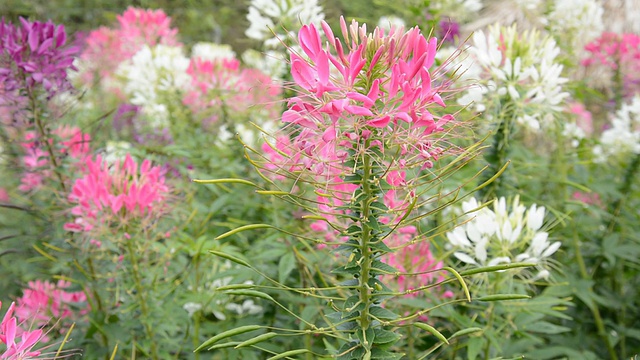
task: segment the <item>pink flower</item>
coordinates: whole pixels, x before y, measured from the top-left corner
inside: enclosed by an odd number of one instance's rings
[[[161,9],[155,10],[146,10],[130,7],[122,14],[117,16],[118,23],[112,28],[102,27],[91,32],[86,39],[85,49],[80,57],[87,71],[83,75],[83,80],[88,84],[93,84],[95,74],[102,80],[112,77],[119,64],[135,55],[145,45],[152,47],[158,44],[173,46],[181,46],[177,38],[177,29],[171,28],[171,19]]]
[[[322,45],[319,32],[314,25],[304,25],[298,35],[299,44],[308,60],[294,53],[291,56],[292,77],[301,90],[299,95],[289,99],[288,108],[282,116],[282,120],[294,135],[290,149],[291,157],[276,165],[286,169],[300,165],[319,177],[330,178],[350,172],[343,164],[349,151],[361,146],[370,138],[381,139],[368,142],[370,147],[377,147],[382,151],[388,148],[399,149],[407,167],[429,168],[442,151],[434,145],[434,133],[442,131],[445,125],[454,120],[451,115],[437,115],[437,108],[445,107],[438,87],[433,85],[429,68],[433,65],[436,52],[436,38],[426,39],[417,27],[405,32],[401,29],[392,29],[388,35],[377,27],[372,34],[366,34],[365,26],[359,27],[355,20],[348,29],[345,21],[341,18],[342,30],[346,45],[335,37],[325,22],[322,26],[329,43],[325,49]],[[385,161],[394,162],[390,153]]]
[[[40,356],[41,352],[33,349],[37,343],[43,340],[43,331],[39,329],[32,331],[23,331],[19,328],[19,324],[13,314],[15,310],[15,303],[11,303],[0,324],[0,342],[6,344],[6,350],[0,355],[0,359],[12,360],[25,359],[29,359],[36,356]],[[0,301],[0,309],[2,304]]]
[[[224,114],[245,114],[249,111],[257,112],[262,111],[267,112],[263,116],[268,119],[275,118],[279,115],[280,108],[278,100],[282,89],[271,80],[269,76],[255,69],[241,69],[239,60],[224,58],[213,60],[207,60],[199,58],[192,59],[187,72],[192,78],[192,89],[186,93],[183,101],[195,114],[206,114],[205,125],[210,125]]]
[[[36,190],[42,186],[45,180],[51,177],[52,173],[50,158],[46,144],[41,142],[36,134],[32,132],[25,133],[25,141],[21,144],[25,152],[22,160],[25,171],[21,180],[21,184],[18,189],[25,192]],[[69,159],[77,164],[82,164],[90,152],[90,135],[82,133],[77,127],[64,126],[53,130],[53,137],[48,140],[55,153],[54,155],[59,162],[63,159]]]
[[[23,290],[23,296],[16,300],[17,306],[15,310],[16,317],[22,322],[26,323],[27,321],[39,328],[61,321],[63,327],[78,319],[80,315],[88,313],[86,296],[83,291],[73,292],[64,291],[72,284],[61,280],[56,284],[45,281],[36,280],[28,283],[28,288]],[[82,310],[76,310],[80,307],[86,307]]]
[[[395,251],[384,255],[382,261],[395,268],[402,273],[413,274],[411,275],[400,275],[396,277],[392,275],[385,275],[386,282],[397,284],[397,290],[403,292],[407,292],[406,296],[411,297],[417,297],[420,293],[419,291],[411,292],[413,290],[445,280],[443,273],[435,270],[443,268],[443,262],[435,260],[429,248],[429,243],[427,240],[412,242],[415,238],[417,230],[412,225],[398,229],[384,242],[391,247],[398,247]],[[451,298],[454,294],[450,291],[445,291],[439,288],[437,292],[443,298]],[[427,291],[433,294],[435,292],[429,288],[422,291]]]
[[[111,166],[98,155],[95,160],[87,157],[86,162],[87,173],[82,177],[76,180],[69,196],[69,202],[76,204],[70,212],[76,217],[74,222],[65,224],[65,229],[71,231],[90,231],[95,227],[103,225],[105,226],[118,225],[134,219],[142,221],[152,221],[164,214],[167,209],[165,201],[169,194],[169,188],[165,184],[163,175],[159,166],[151,166],[150,160],[144,160],[139,167],[128,153],[123,162],[118,161]]]
[[[621,34],[606,32],[597,39],[585,46],[585,50],[590,54],[590,57],[583,59],[582,66],[595,66],[599,65],[610,69],[612,79],[614,77],[613,72],[619,71],[621,73],[624,87],[622,96],[632,96],[639,90],[640,76],[640,39],[639,35],[629,33]]]
[[[587,136],[593,134],[593,123],[592,116],[591,112],[587,110],[583,104],[577,102],[570,104],[569,108],[569,112],[576,115],[577,125],[580,129],[582,129]]]

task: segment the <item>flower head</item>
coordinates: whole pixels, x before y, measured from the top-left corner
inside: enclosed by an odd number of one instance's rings
[[[145,160],[139,167],[128,153],[123,161],[118,160],[111,166],[98,155],[94,160],[88,158],[86,162],[87,171],[84,176],[76,180],[69,196],[69,201],[75,205],[70,212],[75,216],[74,222],[65,224],[65,230],[80,232],[88,232],[99,226],[113,226],[126,223],[133,220],[148,222],[155,220],[167,210],[165,202],[169,193],[169,188],[165,183],[160,167],[151,165],[150,160]]]
[[[495,199],[492,211],[489,207],[484,207],[474,198],[462,203],[464,224],[447,233],[447,238],[451,246],[455,249],[454,256],[463,263],[473,266],[489,266],[521,262],[536,264],[538,271],[538,277],[546,277],[550,274],[546,267],[549,257],[559,249],[561,242],[551,243],[548,238],[549,234],[545,231],[541,231],[546,208],[534,204],[527,210],[525,206],[521,205],[517,196],[513,201],[512,206],[508,210],[505,198]]]
[[[38,342],[43,341],[43,330],[39,329],[32,331],[20,331],[19,324],[14,314],[15,308],[15,303],[12,303],[7,310],[0,325],[0,343],[5,344],[6,348],[3,353],[0,353],[0,359],[5,360],[31,359],[40,355],[42,352],[34,349]],[[2,304],[0,301],[0,309]]]
[[[67,78],[67,71],[76,70],[73,64],[74,57],[79,48],[72,46],[66,46],[66,33],[63,25],[56,25],[50,21],[45,23],[36,21],[31,22],[21,17],[19,26],[0,20],[0,88],[2,88],[1,96],[15,95],[20,88],[31,92],[38,86],[42,87],[50,98],[57,93],[70,90],[72,86]]]

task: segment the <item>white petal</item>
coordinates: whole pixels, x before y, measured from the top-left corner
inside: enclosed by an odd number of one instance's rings
[[[559,241],[554,243],[550,246],[542,253],[541,257],[543,257],[543,258],[551,256],[553,254],[560,248],[561,244]]]
[[[461,261],[470,264],[478,264],[473,258],[468,255],[464,253],[459,252],[455,252],[454,255],[457,258]]]

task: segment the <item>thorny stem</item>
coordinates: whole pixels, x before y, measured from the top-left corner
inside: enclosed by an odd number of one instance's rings
[[[366,152],[363,155],[363,171],[362,182],[363,198],[361,201],[361,227],[362,231],[360,241],[361,260],[359,282],[359,290],[360,302],[365,305],[360,315],[360,326],[362,331],[369,329],[371,322],[369,310],[371,303],[371,289],[368,283],[369,282],[370,272],[372,261],[372,255],[370,247],[371,233],[371,228],[369,224],[371,214],[370,205],[373,200],[374,195],[372,194],[371,183],[372,179],[371,158]],[[366,349],[370,349],[371,344],[363,344]]]

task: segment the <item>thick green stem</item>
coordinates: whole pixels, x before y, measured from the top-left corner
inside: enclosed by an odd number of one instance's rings
[[[481,178],[481,184],[487,181],[497,174],[502,167],[506,163],[509,152],[509,142],[511,135],[514,118],[513,110],[511,109],[512,105],[510,100],[505,100],[506,104],[502,108],[503,110],[495,133],[493,136],[493,143],[486,156],[489,165],[488,172],[485,176]],[[504,178],[504,174],[497,178],[490,184],[479,191],[481,196],[486,199],[501,196],[506,182]]]
[[[360,315],[360,324],[362,332],[369,329],[371,322],[369,310],[371,303],[371,289],[369,285],[370,272],[372,261],[372,253],[370,248],[371,234],[371,228],[369,224],[371,214],[370,205],[374,197],[371,187],[372,176],[371,161],[370,157],[366,152],[363,156],[363,169],[362,184],[363,196],[361,202],[361,227],[362,231],[361,235],[359,248],[361,252],[359,282],[359,300],[364,307]],[[363,344],[365,348],[369,348],[368,344]],[[372,220],[377,221],[377,219]]]

